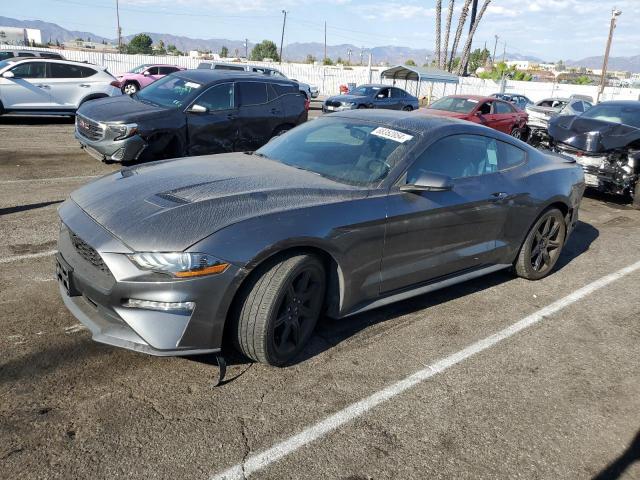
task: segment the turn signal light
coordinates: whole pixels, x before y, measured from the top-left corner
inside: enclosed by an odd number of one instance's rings
[[[229,264],[224,263],[206,267],[201,269],[184,271],[175,272],[173,276],[180,278],[194,277],[199,276],[222,273],[228,268]]]

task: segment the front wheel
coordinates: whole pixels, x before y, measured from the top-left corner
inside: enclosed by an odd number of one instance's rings
[[[564,217],[558,209],[552,208],[543,213],[531,229],[522,245],[514,266],[517,275],[530,280],[537,280],[545,277],[551,272],[559,257],[566,237],[566,226]]]
[[[514,127],[511,131],[510,135],[515,138],[523,141],[525,140],[525,136],[523,132],[523,129],[516,127]]]
[[[301,254],[286,257],[261,269],[250,282],[240,300],[234,324],[234,342],[239,351],[251,359],[274,366],[285,366],[300,352],[311,336],[322,309],[324,301],[326,276],[324,266],[318,258],[312,255]]]
[[[131,82],[127,82],[122,88],[122,93],[127,95],[131,95],[136,93],[139,89],[137,85],[135,83]]]
[[[409,111],[409,112],[413,110],[413,109],[411,105],[408,105],[403,108],[404,111]]]

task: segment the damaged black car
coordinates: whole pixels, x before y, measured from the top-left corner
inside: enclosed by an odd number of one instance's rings
[[[607,101],[596,105],[579,116],[560,116],[550,121],[549,134],[551,138],[551,148],[560,153],[571,156],[584,168],[586,185],[606,193],[625,195],[632,198],[634,207],[640,208],[640,101]]]

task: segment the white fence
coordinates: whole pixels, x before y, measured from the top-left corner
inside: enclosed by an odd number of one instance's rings
[[[299,80],[317,86],[322,95],[338,94],[340,85],[351,83],[360,84],[380,81],[380,73],[384,67],[372,67],[370,71],[367,66],[340,67],[290,63],[279,63],[251,62],[253,64],[275,67],[290,78]],[[202,60],[186,56],[161,56],[118,54],[96,51],[82,51],[58,49],[50,49],[60,53],[70,60],[83,61],[104,66],[113,74],[121,73],[145,63],[162,63],[178,65],[187,68],[195,68]],[[397,85],[420,97],[440,98],[445,95],[456,93],[487,95],[500,91],[500,83],[471,77],[460,77],[458,84],[447,84],[422,82],[418,93],[416,82],[412,81],[407,82],[400,80]],[[525,82],[507,80],[504,91],[524,94],[534,101],[549,97],[577,94],[590,95],[595,101],[598,86],[571,85],[542,82]],[[640,89],[613,87],[606,87],[601,100],[623,99],[640,100]],[[0,45],[1,49],[14,49],[18,47],[7,45]]]

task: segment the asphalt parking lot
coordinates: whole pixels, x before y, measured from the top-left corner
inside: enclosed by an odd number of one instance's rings
[[[227,472],[231,478],[308,479],[488,478],[557,479],[639,479],[640,473],[640,214],[616,198],[590,194],[583,202],[580,222],[565,250],[554,275],[533,283],[503,272],[340,321],[322,318],[312,341],[295,366],[279,370],[230,355],[229,382],[218,388],[210,387],[217,372],[214,358],[156,358],[94,343],[61,302],[52,270],[57,228],[56,208],[75,187],[118,167],[102,165],[81,151],[73,138],[73,123],[67,119],[0,118],[0,454],[0,478],[83,478],[208,479]]]

